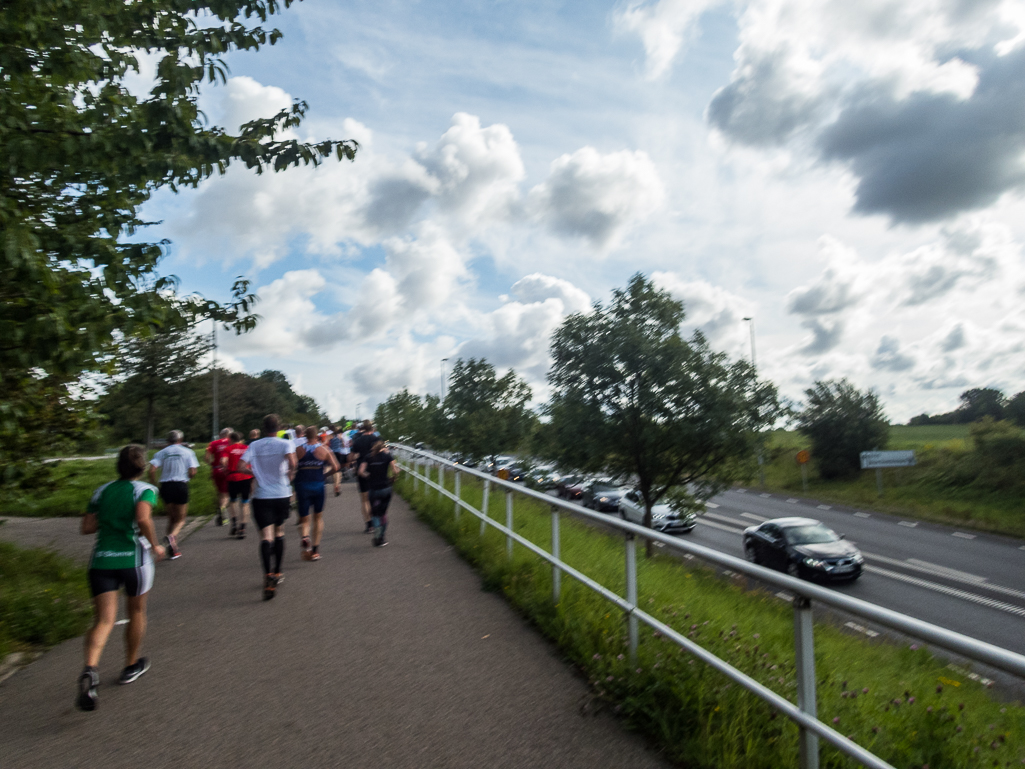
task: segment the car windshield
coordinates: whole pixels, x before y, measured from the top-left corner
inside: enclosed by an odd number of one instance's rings
[[[788,542],[795,545],[816,544],[835,542],[840,538],[831,530],[822,524],[815,524],[813,525],[807,525],[791,527],[785,529],[785,535]]]
[[[593,483],[592,489],[596,492],[601,492],[616,491],[620,488],[617,485],[603,482]]]

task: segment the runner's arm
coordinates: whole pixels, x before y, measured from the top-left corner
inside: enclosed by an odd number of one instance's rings
[[[190,479],[194,477],[195,476],[197,472],[197,468],[193,467],[190,467],[188,471]]]
[[[139,500],[135,506],[135,517],[140,531],[150,543],[154,554],[154,560],[160,561],[165,556],[165,548],[160,545],[152,518],[152,505],[149,501]]]
[[[366,478],[370,474],[366,470],[367,466],[367,462],[363,461],[359,466],[358,472],[358,476]]]
[[[398,464],[395,460],[392,460],[391,465],[392,475],[392,479],[396,478],[400,474],[401,470],[400,466]]]
[[[241,474],[245,474],[249,473],[250,465],[244,460],[240,459],[236,467],[236,472]]]
[[[326,474],[332,474],[337,472],[340,470],[340,466],[333,452],[325,446],[321,445],[318,449],[318,451],[322,449],[324,452],[325,456],[318,457],[329,463],[331,468],[330,473],[326,467],[324,473]]]
[[[80,533],[84,535],[93,534],[98,531],[98,519],[96,513],[87,513],[82,517]]]
[[[286,455],[288,460],[289,466],[289,470],[288,474],[290,480],[294,479],[296,469],[298,464],[295,452]]]

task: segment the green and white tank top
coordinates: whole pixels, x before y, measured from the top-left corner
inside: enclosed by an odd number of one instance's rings
[[[88,512],[96,514],[99,527],[90,565],[92,569],[122,569],[139,567],[151,560],[149,542],[141,536],[135,518],[135,506],[138,501],[145,501],[155,506],[157,498],[157,488],[141,481],[118,480],[105,484],[97,489],[89,503]]]

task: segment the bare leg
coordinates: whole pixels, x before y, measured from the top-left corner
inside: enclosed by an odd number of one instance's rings
[[[310,535],[310,516],[308,515],[300,518],[301,537],[308,538]]]
[[[182,528],[184,524],[187,514],[188,504],[181,505],[177,504],[166,504],[167,528],[167,535],[175,538]]]
[[[85,640],[85,666],[90,667],[97,667],[105,646],[116,620],[118,603],[118,591],[104,592],[94,598],[95,614],[94,623],[86,635]]]
[[[315,548],[320,545],[321,540],[324,528],[323,513],[313,513],[312,544]]]
[[[247,521],[249,504],[243,501],[238,503],[238,507],[240,511],[240,516],[238,520],[239,524],[245,524]]]
[[[147,623],[147,593],[136,597],[128,596],[127,601],[129,620],[125,632],[126,658],[126,666],[132,665],[137,662],[142,642],[145,635]]]
[[[369,523],[371,519],[371,509],[368,492],[360,492],[360,497],[362,506],[361,510],[363,515],[364,523]]]

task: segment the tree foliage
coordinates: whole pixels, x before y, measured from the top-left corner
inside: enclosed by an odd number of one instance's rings
[[[806,390],[807,405],[797,416],[798,428],[812,441],[812,451],[821,477],[831,479],[856,475],[860,469],[860,452],[885,448],[889,435],[889,425],[876,394],[870,391],[862,392],[846,379],[815,382],[813,387]]]
[[[275,43],[281,33],[259,26],[293,0],[7,0],[0,15],[0,399],[9,405],[0,416],[3,441],[32,429],[31,423],[58,394],[63,409],[76,407],[69,390],[84,371],[112,371],[111,344],[119,336],[134,337],[185,325],[199,317],[211,318],[245,332],[256,323],[246,281],[236,282],[234,302],[224,305],[197,297],[178,298],[176,279],[156,272],[167,242],[147,242],[136,235],[147,225],[138,212],[156,189],[192,187],[237,162],[258,172],[318,163],[331,156],[352,159],[358,147],[354,141],[326,141],[310,144],[281,138],[282,131],[300,124],[308,107],[299,101],[276,115],[248,122],[236,134],[205,124],[196,102],[202,82],[226,81],[225,54]],[[155,80],[149,93],[140,95],[127,88],[127,79],[140,73],[143,54],[155,60]]]
[[[424,442],[435,448],[444,448],[447,431],[439,396],[428,394],[422,398],[404,389],[390,396],[375,409],[374,418],[375,425],[381,433],[399,441]]]
[[[724,354],[713,351],[700,333],[685,341],[679,330],[685,316],[683,304],[637,273],[625,288],[614,290],[610,305],[596,304],[591,312],[570,315],[551,338],[552,364],[548,377],[553,396],[548,407],[550,440],[557,458],[571,467],[635,478],[646,507],[645,525],[651,526],[651,508],[668,493],[685,494],[688,483],[704,499],[734,479],[742,466],[753,459],[758,432],[772,425],[782,412],[774,385],[760,381],[747,361],[730,361]]]
[[[512,370],[498,378],[495,368],[484,359],[471,358],[467,360],[459,359],[453,368],[449,381],[449,390],[444,405],[448,426],[447,445],[457,451],[478,458],[493,457],[501,452],[517,448],[527,435],[535,417],[527,407],[532,394],[528,384]]]

